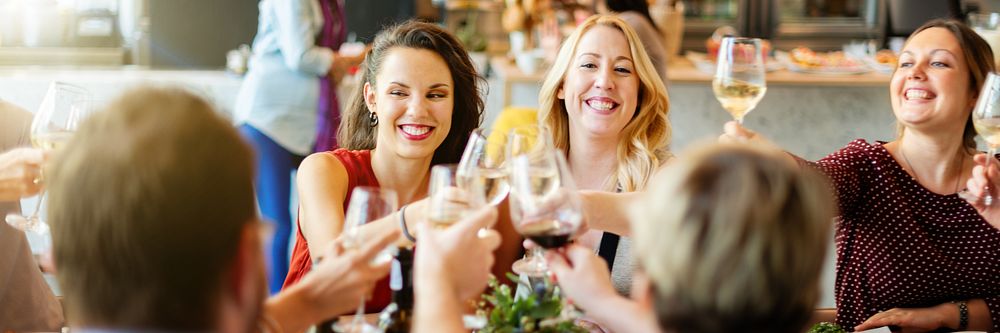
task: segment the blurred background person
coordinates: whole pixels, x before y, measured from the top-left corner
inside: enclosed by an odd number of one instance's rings
[[[274,293],[281,289],[288,268],[290,239],[292,228],[290,207],[291,203],[291,175],[305,156],[314,151],[328,151],[337,147],[335,130],[339,123],[340,112],[336,88],[349,67],[359,64],[362,56],[345,56],[337,52],[346,35],[343,0],[264,0],[259,3],[259,17],[258,30],[253,42],[253,54],[248,67],[248,71],[237,97],[235,112],[240,131],[252,144],[256,152],[258,174],[255,182],[258,204],[263,216],[276,226],[268,261],[270,291]]]
[[[595,0],[596,13],[615,13],[630,26],[637,34],[657,73],[666,86],[668,82],[667,73],[668,59],[664,43],[664,39],[650,13],[647,0]]]
[[[565,256],[550,252],[548,259],[561,288],[573,302],[599,324],[615,332],[687,332],[698,333],[757,332],[802,333],[819,299],[819,280],[831,226],[833,214],[832,199],[822,178],[809,169],[802,169],[776,151],[742,145],[710,145],[697,148],[675,159],[662,177],[658,178],[631,208],[637,270],[630,300],[618,295],[613,288],[604,262],[586,248],[572,244]]]

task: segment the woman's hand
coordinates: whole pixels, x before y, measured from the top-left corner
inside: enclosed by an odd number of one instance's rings
[[[925,308],[895,308],[878,313],[853,329],[856,331],[860,331],[872,329],[885,326],[894,326],[899,327],[901,332],[906,333],[911,333],[928,332],[947,327],[946,323],[948,318],[958,318],[959,315],[957,305],[949,303],[944,303],[933,307]]]
[[[479,295],[486,286],[494,260],[493,252],[500,244],[500,234],[489,228],[497,219],[496,209],[490,205],[480,209],[470,216],[464,218],[452,225],[442,229],[434,229],[425,223],[418,224],[417,228],[420,232],[416,254],[414,273],[417,293],[425,295],[438,294],[431,297],[456,297],[460,300],[468,300]]]
[[[988,169],[987,166],[987,160],[993,158],[981,153],[976,155],[974,158],[977,165],[973,168],[972,175],[967,183],[967,188],[968,192],[972,196],[963,196],[979,213],[983,218],[996,228],[1000,229],[1000,168],[996,160],[990,161]],[[985,198],[992,195],[992,201],[991,205],[986,205]]]
[[[724,133],[719,136],[719,141],[725,143],[756,143],[758,142],[773,146],[773,145],[755,132],[745,128],[735,121],[729,121],[724,126]]]
[[[42,187],[41,176],[41,171],[43,163],[47,160],[48,155],[44,150],[29,148],[17,148],[4,153],[0,155],[0,201],[12,201],[39,193]]]
[[[390,269],[390,262],[373,263],[373,259],[382,251],[392,244],[399,236],[399,231],[394,229],[380,234],[373,234],[373,238],[362,243],[359,249],[352,251],[344,251],[342,237],[335,240],[327,251],[317,258],[317,262],[303,280],[294,286],[302,286],[309,291],[311,308],[322,314],[318,318],[327,318],[344,313],[357,306],[364,296],[370,295],[377,281],[387,275]]]
[[[585,311],[595,309],[604,301],[619,297],[612,284],[608,267],[604,260],[593,253],[590,249],[575,244],[568,246],[562,250],[546,251],[546,257],[550,270],[561,288],[572,301]]]

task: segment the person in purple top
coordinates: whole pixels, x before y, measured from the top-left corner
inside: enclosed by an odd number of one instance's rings
[[[1000,230],[994,229],[975,208],[958,195],[973,173],[976,151],[971,113],[986,75],[995,68],[989,45],[972,30],[958,21],[933,20],[918,28],[905,44],[890,83],[891,106],[899,125],[898,137],[890,142],[868,142],[860,139],[816,162],[799,161],[821,170],[832,180],[838,197],[840,216],[836,224],[837,270],[835,290],[838,324],[858,330],[894,325],[907,333],[946,330],[998,331],[1000,324]],[[766,143],[760,135],[729,122],[721,139]]]

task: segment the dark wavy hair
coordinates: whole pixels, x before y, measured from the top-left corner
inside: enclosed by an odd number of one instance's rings
[[[374,149],[376,145],[377,129],[369,125],[369,110],[364,99],[364,82],[375,86],[377,76],[388,52],[393,48],[400,47],[429,50],[439,54],[448,66],[454,85],[454,94],[455,100],[449,134],[435,151],[431,164],[458,163],[471,132],[480,125],[484,106],[484,80],[477,72],[470,58],[460,42],[450,33],[434,24],[410,20],[385,29],[377,35],[361,66],[362,71],[359,83],[351,99],[350,104],[343,114],[338,131],[338,141],[343,148],[354,150],[367,150]]]
[[[648,4],[646,0],[603,0],[609,10],[613,12],[620,13],[631,11],[637,12],[647,19],[653,27],[658,28],[658,27],[655,21],[652,17],[649,10]]]

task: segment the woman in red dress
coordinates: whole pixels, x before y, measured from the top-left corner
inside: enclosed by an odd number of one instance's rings
[[[368,223],[364,228],[376,229],[401,228],[400,221],[405,221],[407,231],[415,230],[414,223],[422,219],[424,202],[428,186],[430,166],[437,164],[458,162],[471,132],[479,126],[484,105],[480,89],[482,82],[467,54],[454,36],[434,24],[411,21],[384,30],[376,38],[362,65],[362,89],[358,89],[343,116],[338,133],[338,141],[342,149],[309,155],[299,168],[297,184],[300,201],[299,212],[299,230],[285,286],[294,284],[311,269],[313,259],[309,254],[321,251],[341,233],[346,209],[352,189],[357,186],[371,186],[391,189],[396,192],[402,208],[398,212],[380,220]],[[366,304],[366,312],[378,312],[391,301],[387,278],[377,284],[372,298]],[[401,236],[399,245],[411,244],[409,239]]]

